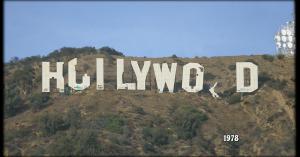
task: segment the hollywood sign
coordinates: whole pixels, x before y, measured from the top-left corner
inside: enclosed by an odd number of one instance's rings
[[[136,83],[123,83],[124,63],[124,59],[117,59],[117,90],[127,89],[128,90],[145,90],[145,83],[147,75],[151,65],[151,61],[144,61],[144,64],[142,68],[140,68],[137,61],[131,61],[131,65],[133,69],[136,76]],[[236,62],[236,82],[237,92],[251,92],[255,91],[258,87],[258,70],[257,66],[251,62]],[[191,92],[195,93],[200,91],[203,89],[204,67],[198,63],[188,63],[183,66],[182,79],[182,88],[187,92]],[[174,92],[175,75],[176,73],[177,63],[172,63],[170,69],[167,63],[153,63],[153,67],[158,91],[162,93],[166,85],[170,93]],[[56,62],[56,72],[50,72],[50,62],[42,62],[42,92],[50,92],[50,79],[57,79],[57,87],[60,92],[64,92],[64,87],[63,66],[64,62]],[[82,83],[76,83],[76,71],[77,57],[68,62],[68,84],[72,89],[82,91],[90,86],[90,77],[86,73],[82,77]],[[104,90],[104,69],[103,58],[96,58],[96,90]],[[244,81],[244,69],[250,69],[250,85],[245,86]],[[190,72],[192,69],[196,69],[196,82],[194,86],[190,86]],[[214,87],[218,84],[216,82],[213,87],[211,87],[209,91],[211,92],[213,97],[219,97],[214,91]]]

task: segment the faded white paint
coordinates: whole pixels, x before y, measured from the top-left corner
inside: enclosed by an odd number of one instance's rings
[[[140,68],[137,61],[131,61],[131,65],[135,74],[137,79],[137,83],[123,83],[124,63],[124,59],[117,59],[117,89],[140,90],[145,90],[146,86],[145,86],[147,75],[149,71],[151,65],[151,61],[144,61],[144,64],[142,68]],[[237,92],[251,92],[255,91],[258,87],[258,66],[250,62],[236,62],[236,80]],[[183,66],[182,79],[182,87],[185,91],[190,92],[198,92],[203,89],[204,67],[197,63],[189,63]],[[154,63],[153,66],[158,92],[162,93],[166,85],[168,89],[171,94],[174,90],[174,86],[176,73],[177,63],[172,63],[170,69],[167,63],[162,63],[162,65],[158,63]],[[60,92],[64,92],[63,62],[56,62],[56,72],[50,72],[50,62],[42,62],[42,92],[50,92],[50,79],[53,78],[57,80],[57,87]],[[77,57],[68,62],[68,85],[73,89],[81,91],[89,87],[90,85],[90,77],[86,73],[82,78],[82,84],[76,84],[76,72],[75,67],[77,63]],[[97,79],[96,88],[98,90],[104,90],[104,63],[103,58],[96,58],[96,75]],[[250,69],[250,85],[245,87],[244,80],[244,69]],[[196,82],[195,86],[190,86],[190,73],[191,69],[196,69]],[[213,87],[209,89],[209,90],[214,98],[220,97],[213,91],[218,82],[216,82]]]
[[[141,71],[140,69],[137,61],[131,61],[131,64],[136,76],[137,80],[137,90],[145,90],[145,83],[147,75],[148,72],[151,64],[151,61],[144,61],[144,65]]]
[[[171,92],[172,93],[174,89],[175,78],[177,63],[172,63],[171,66],[171,72],[170,70],[167,63],[163,63],[162,66],[162,70],[159,63],[154,63],[153,66],[156,79],[157,87],[159,91],[159,93],[162,93],[165,85],[166,83],[170,93]]]
[[[121,89],[125,89],[127,88],[129,90],[135,90],[136,88],[136,84],[134,83],[123,83],[123,79],[124,67],[124,60],[122,59],[117,59],[117,90]]]
[[[79,90],[80,91],[85,89],[89,87],[90,85],[90,75],[89,77],[86,73],[82,78],[82,82],[81,84],[77,84],[76,81],[76,72],[75,67],[77,64],[77,58],[76,58],[72,59],[72,60],[68,62],[68,85],[75,90]]]
[[[257,65],[256,65],[251,62],[236,62],[236,74],[237,92],[251,92],[255,91],[258,87],[258,69]],[[244,69],[245,69],[248,68],[250,69],[250,85],[246,87],[244,83]]]
[[[104,71],[103,58],[96,58],[96,66],[97,64],[96,71],[96,75],[97,79],[96,88],[98,90],[104,90]]]
[[[203,81],[204,67],[197,63],[189,63],[183,66],[182,88],[186,91],[195,93],[201,91],[203,88]],[[196,69],[196,85],[194,87],[190,86],[190,73],[191,69]]]
[[[42,62],[42,92],[50,92],[50,79],[52,78],[56,79],[57,83],[57,88],[58,88],[60,92],[64,92],[64,85],[63,68],[63,62],[58,62],[56,63],[56,67],[57,71],[55,72],[50,72],[50,63],[48,62]]]

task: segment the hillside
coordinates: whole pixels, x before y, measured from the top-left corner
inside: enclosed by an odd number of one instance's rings
[[[5,71],[4,140],[5,155],[11,156],[18,155],[28,156],[33,155],[169,155],[219,156],[224,155],[246,155],[291,156],[295,155],[295,120],[294,116],[295,94],[294,58],[289,58],[281,56],[257,55],[247,56],[181,58],[176,56],[163,58],[125,57],[122,53],[107,47],[97,49],[90,47],[82,48],[65,48],[55,51],[44,57],[36,56],[10,62],[5,64]],[[155,78],[152,65],[147,78],[145,91],[138,91],[116,90],[116,58],[124,58],[125,62],[124,82],[135,82],[135,76],[130,67],[129,60],[144,61],[149,60],[153,63],[168,63],[177,62],[176,85],[176,93],[158,93],[156,89]],[[91,86],[82,92],[70,92],[67,87],[65,93],[52,92],[48,93],[41,93],[41,61],[50,61],[52,66],[57,61],[64,61],[64,69],[67,69],[67,62],[76,57],[78,58],[77,77],[81,78],[82,74],[87,73],[91,76]],[[198,93],[191,93],[183,92],[180,88],[182,76],[182,66],[190,62],[199,63],[204,66],[204,88],[218,81],[215,91],[220,95],[221,99],[215,99],[208,93],[207,88]],[[259,89],[252,93],[241,95],[235,92],[235,64],[239,61],[249,61],[258,65],[259,77]],[[96,58],[104,57],[104,65],[105,91],[97,91],[95,85],[95,76]],[[223,142],[223,136],[228,134],[239,134],[239,142]],[[55,87],[57,83],[53,81],[50,86]],[[67,73],[65,73],[65,83],[67,83]]]

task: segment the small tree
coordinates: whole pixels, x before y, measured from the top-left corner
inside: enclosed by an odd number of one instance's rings
[[[98,155],[101,153],[102,149],[99,142],[98,142],[97,138],[97,134],[95,131],[91,130],[81,130],[77,135],[78,139],[76,142],[75,146],[74,151],[76,155],[93,156]]]
[[[9,62],[11,63],[15,63],[19,61],[19,58],[17,57],[12,57]]]
[[[52,135],[56,133],[56,132],[60,130],[64,130],[68,128],[69,126],[70,125],[63,120],[63,116],[61,114],[53,113],[47,113],[43,115],[39,118],[39,127],[45,136],[46,135]]]
[[[100,52],[105,52],[109,54],[109,55],[124,56],[124,54],[112,48],[106,46],[99,49]]]
[[[266,54],[262,55],[262,58],[271,62],[273,62],[274,58],[274,56]]]
[[[6,89],[5,92],[5,96],[4,111],[5,117],[8,117],[16,115],[20,110],[22,108],[23,102],[22,100],[17,93],[17,91],[13,89]]]
[[[64,87],[64,94],[68,96],[71,95],[71,87],[67,86],[69,85],[67,83]]]
[[[174,54],[170,57],[173,58],[179,58]]]
[[[164,145],[165,145],[169,143],[169,137],[166,130],[162,128],[148,127],[147,127],[143,129],[143,138],[147,141],[154,145],[159,145],[157,146]]]
[[[234,94],[230,96],[227,100],[228,103],[231,104],[235,104],[239,102],[241,102],[242,99],[242,95],[239,93],[235,94]]]
[[[146,113],[142,107],[136,107],[135,110],[136,112],[142,115],[145,115]]]
[[[191,106],[182,106],[176,110],[174,114],[175,116],[175,124],[178,136],[180,137],[178,138],[189,139],[190,139],[197,135],[197,130],[202,124],[204,122],[208,119],[206,115],[195,108]]]
[[[79,111],[78,107],[71,107],[66,116],[65,122],[66,121],[71,127],[78,128],[80,126],[81,116],[80,109]]]
[[[236,69],[236,65],[232,64],[228,66],[228,69],[232,71],[234,71]]]
[[[7,101],[6,99],[5,106],[5,112],[4,110],[6,117],[8,117],[12,116],[16,115],[16,114],[21,107],[22,103],[22,100],[19,98],[21,97],[15,96],[11,98],[10,97]]]

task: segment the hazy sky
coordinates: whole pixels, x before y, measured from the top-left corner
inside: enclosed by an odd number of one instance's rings
[[[195,2],[95,2],[31,2],[5,2],[4,23],[4,53],[6,62],[13,56],[17,56],[21,58],[34,55],[46,55],[52,51],[64,47],[75,47],[92,46],[98,48],[104,46],[108,46],[120,51],[127,55],[134,56],[160,57],[175,54],[182,57],[207,56],[246,55],[268,53],[275,53],[274,35],[283,24],[293,18],[294,9],[294,5],[292,1],[285,2],[281,1],[271,1],[261,2],[257,1],[249,2],[222,2],[218,1],[212,2],[203,1]]]

